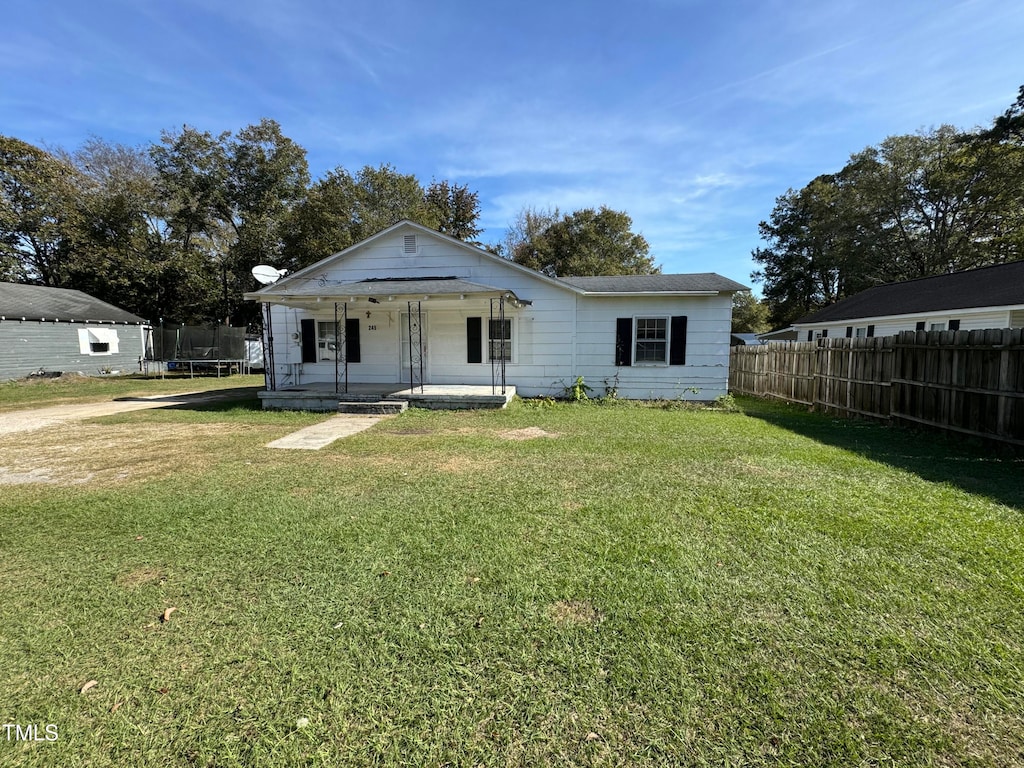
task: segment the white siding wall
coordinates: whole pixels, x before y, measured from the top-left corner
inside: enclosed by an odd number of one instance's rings
[[[630,398],[665,397],[710,400],[727,392],[731,297],[584,297],[506,264],[417,232],[417,253],[403,253],[405,230],[400,228],[389,237],[374,241],[315,271],[308,278],[349,283],[375,277],[406,278],[452,276],[510,291],[533,304],[516,309],[506,303],[506,314],[513,322],[513,360],[506,364],[506,378],[523,396],[558,395],[579,375],[601,395],[605,378],[611,383],[618,371],[620,396]],[[491,368],[486,351],[489,300],[469,298],[423,300],[427,352],[426,382],[431,383],[491,384]],[[348,317],[359,319],[361,363],[349,365],[349,382],[399,382],[408,379],[408,372],[400,370],[400,318],[407,305],[404,301],[376,304],[361,299],[349,304]],[[685,366],[615,367],[615,318],[617,317],[686,315],[689,323]],[[303,364],[299,322],[302,317],[333,322],[333,302],[313,311],[272,308],[278,386],[300,385],[315,380],[334,381],[334,362]],[[467,363],[466,317],[483,317],[484,363]]]
[[[311,278],[326,277],[327,281],[352,282],[376,277],[405,278],[454,276],[484,285],[510,290],[533,305],[517,308],[506,303],[506,316],[513,319],[514,360],[506,366],[506,380],[525,396],[560,393],[572,356],[572,324],[576,298],[573,292],[547,283],[519,269],[417,232],[417,254],[404,254],[404,232],[400,229],[389,237],[376,241],[317,271]],[[487,319],[490,312],[489,299],[464,298],[423,300],[427,366],[425,376],[428,383],[491,384],[491,368],[486,356]],[[348,365],[350,382],[398,382],[408,379],[408,370],[400,370],[400,316],[407,306],[405,300],[373,305],[364,299],[349,304],[349,318],[359,318],[361,363]],[[314,312],[274,309],[275,358],[279,386],[334,379],[334,363],[302,364],[301,340],[291,338],[299,333],[299,319],[311,317],[323,321],[333,322],[333,302]],[[467,363],[466,317],[482,317],[485,340],[484,363]]]
[[[634,399],[669,398],[708,401],[727,393],[730,325],[731,321],[731,295],[705,297],[580,297],[577,327],[577,373],[600,394],[617,380],[620,397]],[[685,366],[647,365],[615,366],[616,318],[632,317],[634,330],[636,317],[679,316],[687,316],[687,332]]]
[[[978,310],[912,315],[883,318],[845,321],[834,323],[803,324],[796,326],[799,330],[798,341],[806,341],[808,329],[815,334],[827,328],[829,337],[845,337],[847,326],[857,328],[874,325],[874,336],[883,336],[894,335],[902,331],[915,330],[918,322],[925,322],[925,330],[930,330],[932,323],[943,323],[946,330],[951,319],[960,319],[960,330],[971,330],[1012,327],[1011,312],[1004,310]]]

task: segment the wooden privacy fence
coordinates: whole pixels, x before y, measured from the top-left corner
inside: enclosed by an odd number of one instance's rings
[[[876,418],[897,423],[930,427],[1024,446],[1024,329],[992,329],[969,331],[905,331],[896,336],[868,338],[828,338],[810,342],[789,342],[731,348],[729,383],[733,393],[781,399],[831,414]]]

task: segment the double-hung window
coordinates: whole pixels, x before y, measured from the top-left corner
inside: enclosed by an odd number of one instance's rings
[[[489,330],[488,334],[489,344],[489,360],[503,360],[507,362],[512,362],[512,321],[510,317],[503,320],[499,319],[489,320]]]
[[[668,317],[637,317],[636,322],[634,363],[639,364],[668,364]]]
[[[337,333],[337,323],[330,321],[317,321],[317,355],[318,361],[334,361],[337,356],[337,345],[344,342],[343,338],[338,338]]]

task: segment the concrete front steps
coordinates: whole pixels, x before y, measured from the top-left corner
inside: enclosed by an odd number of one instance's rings
[[[408,409],[408,402],[404,400],[382,400],[378,401],[342,401],[337,404],[337,413],[371,415],[389,415],[402,413]]]

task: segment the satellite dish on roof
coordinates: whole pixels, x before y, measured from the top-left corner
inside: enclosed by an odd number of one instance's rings
[[[271,284],[277,281],[289,271],[285,269],[278,269],[268,265],[257,265],[251,270],[252,274],[257,281],[264,285]]]

